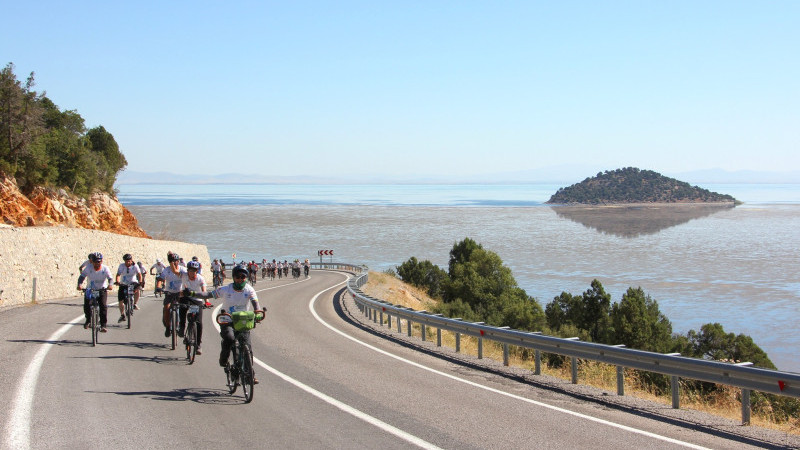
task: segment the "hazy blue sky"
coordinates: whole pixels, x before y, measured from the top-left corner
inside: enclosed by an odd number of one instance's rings
[[[392,175],[466,175],[532,169],[564,164],[588,164],[603,169],[633,166],[667,173],[711,168],[787,171],[800,169],[800,1],[434,1],[312,1],[250,2],[156,1],[103,2],[32,1],[4,2],[0,42],[0,63],[14,62],[20,80],[35,70],[37,85],[62,109],[77,109],[90,127],[102,125],[115,136],[132,170],[207,173],[241,172],[274,175],[335,175],[369,173]]]

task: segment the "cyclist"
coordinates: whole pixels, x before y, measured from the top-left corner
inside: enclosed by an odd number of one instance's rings
[[[189,261],[187,264],[187,271],[182,277],[182,282],[184,289],[180,302],[187,305],[193,301],[188,297],[195,296],[199,298],[203,298],[200,294],[206,294],[206,283],[202,275],[199,274],[200,268],[200,263],[196,261]],[[196,353],[201,356],[202,353],[201,348],[203,325],[202,326],[203,308],[198,311],[196,318],[197,340],[197,348]],[[181,308],[179,314],[179,325],[178,336],[184,337],[187,312],[187,308]],[[212,306],[207,301],[205,306]],[[191,291],[192,295],[186,295],[190,293]]]
[[[220,273],[222,269],[222,267],[218,259],[214,259],[211,265],[212,275],[213,276],[219,276]]]
[[[185,268],[179,264],[182,260],[178,254],[172,253],[168,253],[168,260],[169,266],[165,268],[161,275],[165,284],[164,289],[163,312],[162,321],[165,328],[165,337],[170,337],[171,333],[170,322],[170,308],[173,302],[179,302],[179,298],[183,287],[183,276],[188,273]]]
[[[255,289],[247,283],[248,271],[244,265],[237,265],[232,269],[233,282],[225,286],[218,288],[212,292],[200,295],[195,291],[194,296],[200,298],[207,298],[211,297],[223,299],[222,307],[221,311],[231,313],[236,311],[261,310]],[[222,347],[219,359],[220,366],[225,367],[227,363],[230,353],[235,341],[234,330],[232,326],[226,325],[222,325],[220,329],[220,335],[222,339],[221,346]],[[244,331],[245,340],[248,346],[251,346],[250,336],[249,331]],[[254,383],[258,384],[258,380],[254,378]]]
[[[100,332],[107,332],[107,293],[106,289],[111,289],[112,274],[109,268],[103,264],[103,255],[99,252],[94,252],[89,255],[92,264],[84,269],[78,279],[77,284],[77,289],[81,291],[81,285],[86,278],[87,280],[87,289],[99,289],[99,315],[101,328]],[[84,312],[86,320],[84,324],[84,329],[89,328],[91,310],[88,296],[84,296]]]
[[[132,286],[137,283],[142,284],[142,276],[141,271],[138,265],[134,263],[132,255],[129,253],[123,254],[123,263],[119,265],[114,284],[120,286],[118,293],[119,308],[121,315],[117,323],[126,321],[125,312],[125,302],[128,290],[132,288],[138,290],[138,285]]]
[[[198,273],[201,274],[202,274],[202,265],[199,261],[198,257],[197,256],[193,256],[191,260],[198,263],[199,264],[199,268]],[[187,267],[188,269],[188,264]]]
[[[309,274],[310,267],[310,263],[308,259],[305,259],[304,264],[303,262],[304,271],[304,275],[307,277]]]
[[[144,291],[146,282],[146,278],[147,272],[142,262],[140,260],[135,264],[139,267],[141,275],[141,284],[139,288],[135,292],[134,309],[137,310],[139,309],[138,304],[140,293]]]
[[[155,276],[156,289],[161,288],[163,289],[164,280],[161,276],[162,273],[167,266],[162,263],[161,259],[157,259],[155,264],[149,270],[150,274]]]

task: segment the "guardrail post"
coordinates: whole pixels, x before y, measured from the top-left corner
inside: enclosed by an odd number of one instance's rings
[[[679,376],[671,376],[671,385],[672,409],[680,409],[680,403],[679,380]]]
[[[571,357],[571,369],[572,381],[571,379],[572,384],[577,384],[578,382],[578,361],[576,357]]]
[[[460,352],[461,348],[461,334],[457,332],[455,334],[455,350],[457,353]]]
[[[397,322],[397,331],[398,333],[402,333],[402,326],[400,317],[398,315]]]
[[[412,324],[411,320],[407,320],[407,333],[408,337],[411,337],[412,335]]]
[[[442,345],[442,332],[441,328],[437,328],[437,347],[441,347]]]
[[[425,324],[421,324],[421,337],[422,341],[426,341],[426,326]]]
[[[510,365],[509,356],[509,345],[505,343],[503,345],[503,362],[504,366],[508,366]]]
[[[620,396],[624,396],[624,368],[621,366],[616,366],[617,378],[617,395]]]
[[[483,339],[484,338],[480,337],[478,339],[478,359],[482,359],[483,357]]]
[[[384,315],[383,311],[380,311],[379,314],[379,318],[380,322],[379,322],[381,326],[383,325]]]
[[[392,315],[387,313],[387,327],[391,329],[392,325]]]
[[[535,367],[534,374],[537,375],[541,375],[541,351],[537,349],[534,349],[535,359]]]
[[[751,390],[747,389],[742,389],[741,394],[742,420],[742,425],[750,425],[751,416],[751,412],[750,397]]]

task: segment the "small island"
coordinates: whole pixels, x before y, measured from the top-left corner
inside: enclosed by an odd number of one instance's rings
[[[660,174],[654,171],[629,167],[611,171],[599,172],[595,177],[587,178],[581,182],[559,190],[545,203],[567,205],[621,205],[644,204],[720,204],[735,205],[739,203],[735,198],[729,195],[716,193]]]

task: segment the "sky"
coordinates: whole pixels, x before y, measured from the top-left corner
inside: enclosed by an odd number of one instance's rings
[[[708,169],[774,171],[800,171],[800,1],[787,1],[417,1],[102,1],[3,2],[3,25],[0,29],[0,64],[13,63],[18,80],[35,71],[36,86],[63,110],[76,110],[91,128],[101,125],[113,134],[128,162],[127,171],[212,174],[251,173],[272,176],[468,176],[577,165],[606,170],[632,166],[667,173]]]

